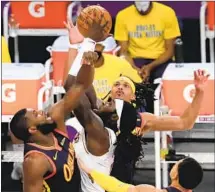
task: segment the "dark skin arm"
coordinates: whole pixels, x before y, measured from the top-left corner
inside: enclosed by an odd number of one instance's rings
[[[23,186],[24,192],[43,192],[43,177],[48,171],[52,172],[53,171],[50,164],[46,158],[43,155],[35,153],[33,154],[31,154],[27,157],[25,159],[23,163],[24,179]]]
[[[109,137],[108,132],[104,127],[102,120],[94,113],[92,109],[89,101],[86,95],[83,95],[79,103],[78,107],[74,110],[74,114],[85,129],[86,133],[87,149],[88,147],[89,152],[93,154],[94,155],[99,156],[104,154],[108,151],[109,147]]]
[[[85,129],[85,130],[87,134],[87,145],[89,152],[93,154],[94,155],[102,155],[108,151],[109,147],[109,138],[107,130],[104,127],[103,123],[99,117],[93,112],[92,104],[86,94],[83,94],[79,102],[77,107],[75,108],[74,113],[78,120]],[[72,86],[75,82],[76,77],[70,75],[69,74],[65,85],[65,89],[68,90],[70,86]],[[96,98],[94,94],[94,98],[96,101]]]
[[[76,107],[81,96],[82,95],[84,94],[88,87],[92,84],[94,75],[94,68],[92,65],[82,64],[82,66],[78,74],[76,79],[75,84],[72,85],[65,95],[64,98],[57,103],[50,109],[49,113],[52,118],[57,124],[58,129],[59,129],[64,132],[67,133],[65,125],[65,117]],[[93,63],[95,58],[97,58],[97,54],[92,52],[86,56],[84,56],[85,58],[85,62],[88,62]]]
[[[93,109],[97,109],[97,99],[95,90],[93,86],[94,85],[90,85],[88,89],[85,92],[86,95],[90,102],[92,110]],[[76,77],[73,76],[69,74],[67,77],[64,87],[66,91],[66,92],[70,89],[71,85],[74,85],[76,81]]]
[[[99,138],[108,138],[108,135],[106,129],[104,129],[103,124],[99,119],[100,118],[96,117],[92,110],[92,108],[97,108],[96,102],[97,100],[96,95],[91,82],[90,86],[89,87],[86,91],[80,102],[79,101],[78,106],[75,111],[75,115],[76,115],[80,123],[82,124],[86,131],[87,135],[87,141],[88,149],[92,154],[97,155],[103,154],[104,151],[109,148],[109,142],[105,142],[101,143],[101,139]],[[66,24],[66,28],[68,29],[70,39],[70,43],[73,44],[82,42],[84,39],[82,35],[79,32],[74,26],[71,21],[69,18]],[[77,50],[73,49],[69,49],[69,53],[67,63],[67,72],[64,74],[67,74],[73,63],[77,55]],[[68,74],[68,78],[66,75],[67,81],[66,79],[65,87],[66,91],[68,91],[70,87],[74,85],[76,82],[76,77],[69,75]],[[101,51],[105,48],[97,44],[96,47],[96,51]],[[97,30],[95,30],[95,26],[90,27],[93,28],[93,32],[97,34]],[[103,146],[102,147],[101,151],[95,148],[99,146]],[[95,64],[96,67],[98,62],[98,60]],[[93,35],[92,33],[91,36]]]

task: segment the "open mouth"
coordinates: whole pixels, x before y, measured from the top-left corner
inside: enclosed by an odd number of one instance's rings
[[[116,93],[118,97],[119,95],[119,97],[125,94],[121,91],[117,91]]]

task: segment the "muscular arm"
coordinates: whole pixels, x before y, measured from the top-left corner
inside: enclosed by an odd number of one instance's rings
[[[87,134],[87,139],[88,149],[91,153],[95,155],[99,155],[104,154],[104,148],[105,150],[109,148],[109,143],[107,130],[105,129],[104,128],[103,123],[101,120],[92,110],[97,108],[96,103],[97,98],[96,97],[95,91],[92,85],[91,85],[82,96],[79,102],[77,102],[77,105],[74,111],[75,115],[79,121],[85,129]],[[70,87],[74,85],[76,81],[76,77],[71,75],[68,75],[65,85],[65,88],[67,92],[70,88]],[[98,149],[98,146],[102,146],[102,148]]]
[[[166,131],[170,130],[175,131],[180,131],[185,130],[192,129],[199,112],[203,98],[204,92],[200,90],[196,89],[196,94],[192,102],[184,112],[179,118],[175,117],[158,117],[148,113],[143,113],[144,122],[145,120],[146,122],[146,124],[144,126],[144,130],[159,131]]]
[[[94,75],[94,67],[90,65],[87,65],[83,64],[78,74],[77,78],[75,82],[69,89],[62,100],[61,100],[57,103],[50,109],[49,113],[53,120],[54,120],[57,122],[58,128],[65,132],[66,132],[64,121],[66,116],[76,107],[81,96],[82,95],[84,94],[86,89],[92,84]]]
[[[103,124],[101,120],[92,110],[92,105],[87,96],[87,94],[83,94],[80,99],[80,100],[77,105],[77,106],[74,110],[74,112],[77,118],[82,125],[86,130],[88,134],[88,136],[96,139],[103,135],[105,130]],[[66,91],[70,89],[69,87],[73,86],[77,78],[71,75],[68,75],[68,76],[65,87]],[[95,98],[94,98],[92,99],[97,99]]]
[[[66,74],[64,78],[65,79],[65,83],[64,87],[67,92],[71,86],[74,85],[76,81],[76,77],[69,74],[68,73],[70,68],[71,68],[72,64],[74,61],[76,57],[78,52],[76,51],[78,50],[74,49],[70,48],[69,50],[67,62],[66,66],[67,66],[64,74]],[[90,85],[88,89],[85,92],[85,93],[87,96],[90,102],[93,109],[96,108],[97,108],[97,100],[96,93],[94,89],[93,85]],[[68,74],[68,77],[67,75]]]
[[[92,111],[91,105],[86,95],[83,95],[80,100],[78,106],[74,109],[74,113],[78,120],[82,125],[84,127],[87,134],[87,145],[88,149],[92,154],[97,155],[102,155],[108,151],[109,147],[109,137],[108,132],[104,127],[102,120]]]
[[[92,84],[86,91],[85,93],[87,97],[88,98],[91,105],[91,108],[94,109],[98,109],[97,102],[97,98],[95,90]]]
[[[23,186],[24,192],[43,192],[43,177],[47,171],[50,171],[50,165],[48,161],[42,155],[38,154],[32,154],[25,158],[25,159],[23,163],[24,179]]]
[[[95,90],[93,86],[94,85],[90,85],[88,89],[85,91],[85,95],[86,95],[91,105],[92,110],[93,109],[97,109],[97,99]],[[76,80],[76,77],[71,75],[68,75],[67,80],[66,78],[66,82],[64,86],[64,87],[66,91],[67,92],[70,88],[71,86],[75,84]]]

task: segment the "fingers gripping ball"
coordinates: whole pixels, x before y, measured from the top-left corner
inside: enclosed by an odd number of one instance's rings
[[[111,16],[107,10],[102,7],[97,5],[92,5],[94,6],[89,6],[82,10],[77,20],[77,26],[79,31],[84,37],[88,37],[92,39],[97,42],[104,40],[109,34],[110,31],[112,27],[112,20]]]

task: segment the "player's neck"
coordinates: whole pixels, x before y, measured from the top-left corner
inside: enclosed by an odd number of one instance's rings
[[[183,188],[184,187],[181,187],[177,181],[172,181],[171,185],[170,186],[175,188],[182,192],[192,192],[192,190],[188,190]]]
[[[54,138],[52,133],[50,133],[46,135],[41,135],[39,139],[35,139],[34,142],[35,144],[42,145],[42,146],[49,147],[54,146],[55,142],[54,144]]]

